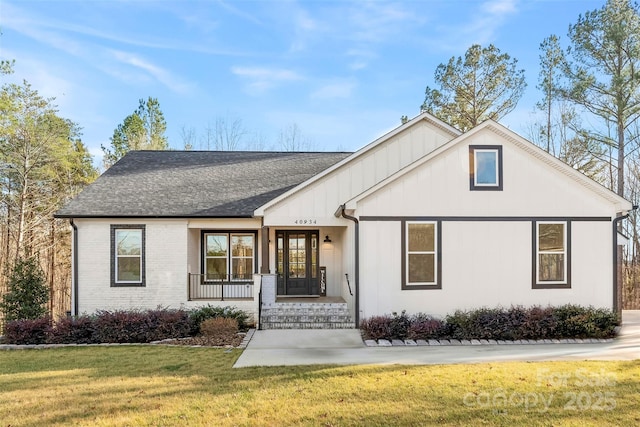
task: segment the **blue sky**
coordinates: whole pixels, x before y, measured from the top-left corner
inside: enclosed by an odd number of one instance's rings
[[[157,97],[167,122],[167,134],[172,148],[183,148],[182,129],[193,129],[199,138],[217,118],[240,119],[245,130],[244,143],[258,142],[265,149],[278,149],[278,134],[295,123],[315,151],[354,151],[398,125],[402,115],[417,116],[426,85],[432,86],[436,66],[464,53],[472,44],[493,45],[515,58],[526,72],[528,88],[517,109],[501,121],[525,137],[534,119],[532,112],[541,95],[537,89],[539,43],[550,34],[558,34],[564,45],[568,28],[582,13],[602,7],[605,0],[432,0],[395,2],[377,1],[200,1],[0,0],[0,59],[15,59],[15,74],[1,79],[12,82],[28,81],[43,96],[54,97],[61,116],[73,120],[83,128],[83,140],[100,162],[100,144],[107,145],[115,127],[137,108],[139,98]]]

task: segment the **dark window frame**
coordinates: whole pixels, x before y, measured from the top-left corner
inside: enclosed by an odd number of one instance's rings
[[[205,278],[204,282],[214,282],[211,280],[206,280],[205,264],[206,262],[206,234],[226,234],[228,238],[227,241],[228,252],[227,257],[227,275],[230,279],[231,276],[232,265],[231,261],[232,257],[231,248],[231,236],[235,234],[253,235],[254,242],[253,243],[253,276],[258,272],[258,230],[240,230],[218,229],[211,229],[209,230],[201,230],[200,249],[200,273]],[[229,279],[224,282],[234,283],[253,282],[253,278],[249,279],[243,280],[238,279],[234,280]]]
[[[469,145],[469,165],[470,187],[470,191],[503,191],[503,162],[502,145]],[[475,154],[476,150],[493,150],[497,152],[497,177],[498,181],[496,185],[477,185],[475,182]]]
[[[434,221],[420,221],[404,220],[401,221],[401,261],[402,265],[401,270],[401,290],[419,290],[442,289],[442,221],[438,220]],[[436,254],[435,266],[436,268],[436,282],[433,284],[412,285],[408,283],[408,273],[407,269],[408,249],[407,238],[408,224],[412,223],[428,223],[435,224],[436,228],[435,232],[436,240],[435,250]]]
[[[532,289],[571,289],[571,284],[571,220],[559,220],[557,221],[532,221]],[[539,243],[538,228],[538,223],[553,224],[565,224],[565,244],[566,246],[564,251],[566,258],[565,266],[566,266],[564,283],[550,283],[542,281],[539,281],[538,260],[538,247]]]
[[[110,224],[110,287],[146,287],[146,224]],[[117,282],[116,263],[116,232],[119,230],[126,230],[141,230],[141,278],[140,282]]]

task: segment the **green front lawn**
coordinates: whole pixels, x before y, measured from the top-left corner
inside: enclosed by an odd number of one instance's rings
[[[242,350],[151,346],[115,346],[111,347],[76,347],[42,350],[0,351],[0,427],[32,425],[152,425],[156,426],[197,425],[223,426],[250,425],[284,426],[293,425],[341,426],[349,425],[379,426],[464,425],[640,425],[640,361],[616,362],[492,363],[488,364],[431,366],[319,366],[230,369]]]

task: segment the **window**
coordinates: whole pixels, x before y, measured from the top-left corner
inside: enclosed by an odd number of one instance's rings
[[[111,286],[145,286],[145,225],[111,225]]]
[[[533,222],[534,244],[534,255],[533,266],[534,273],[533,288],[566,288],[570,287],[570,253],[569,249],[570,235],[570,222]]]
[[[242,281],[253,280],[255,261],[255,245],[256,237],[255,233],[244,233],[212,232],[210,233],[204,233],[204,259],[203,266],[205,277],[205,281]]]
[[[440,227],[438,222],[403,222],[403,237],[402,242],[403,250],[402,289],[437,289],[441,288],[440,236]]]
[[[469,146],[470,172],[470,190],[475,191],[489,190],[490,191],[502,191],[503,187],[502,178],[502,146]]]

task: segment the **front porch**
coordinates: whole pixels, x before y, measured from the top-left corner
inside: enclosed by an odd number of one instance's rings
[[[204,303],[219,306],[228,305],[250,307],[256,324],[262,329],[330,329],[354,327],[355,299],[349,277],[352,267],[350,252],[352,238],[347,227],[334,225],[305,227],[299,224],[292,226],[256,226],[256,219],[238,220],[232,223],[212,220],[190,221],[188,228],[187,296],[190,306]]]

